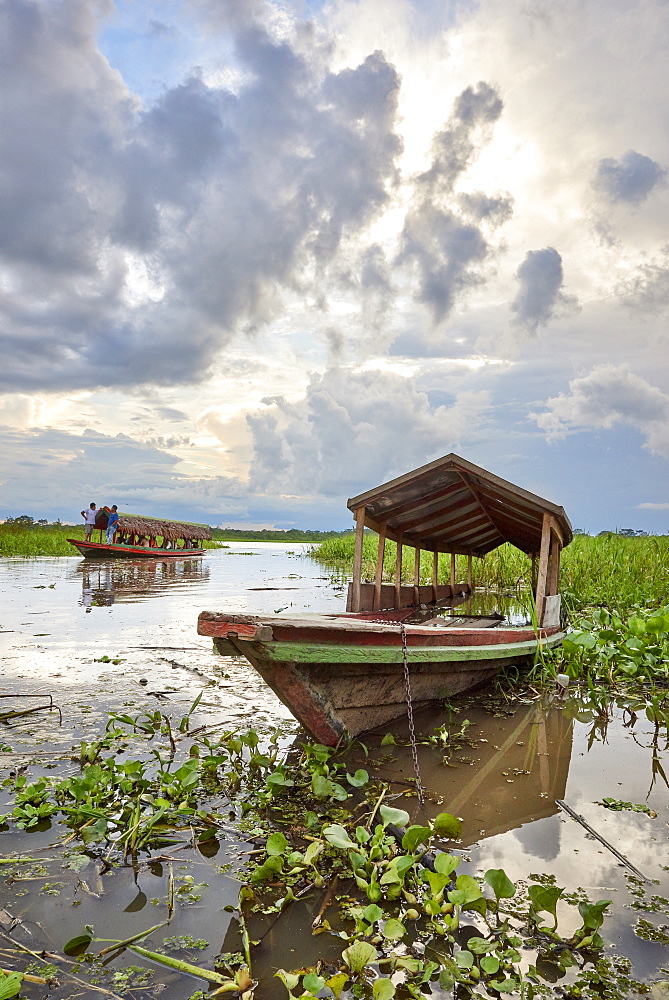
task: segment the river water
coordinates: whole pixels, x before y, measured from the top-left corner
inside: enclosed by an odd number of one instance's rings
[[[282,728],[286,745],[301,734],[295,721],[244,660],[215,656],[210,641],[196,634],[196,617],[202,609],[270,613],[344,610],[344,586],[307,555],[307,546],[266,543],[233,543],[202,558],[168,563],[93,563],[78,558],[0,559],[0,638],[2,711],[47,705],[50,696],[57,707],[14,719],[0,727],[0,780],[22,766],[33,776],[47,771],[68,746],[101,733],[107,712],[161,711],[179,717],[201,692],[198,719],[261,732]],[[640,712],[637,719],[613,702],[603,714],[579,699],[506,705],[476,693],[455,718],[448,712],[421,712],[416,720],[419,733],[434,742],[419,747],[420,769],[428,800],[422,811],[414,798],[397,799],[416,823],[445,809],[464,818],[461,850],[469,873],[502,867],[514,881],[539,872],[571,890],[580,887],[591,900],[610,899],[613,905],[602,930],[609,950],[633,958],[635,976],[651,982],[668,978],[666,945],[650,940],[639,919],[660,930],[669,923],[668,787],[665,780],[667,742]],[[29,852],[43,856],[49,872],[3,882],[0,907],[23,922],[18,928],[33,949],[61,950],[64,942],[90,922],[103,937],[123,937],[160,921],[166,874],[162,863],[107,874],[92,862],[83,872],[68,867],[67,851],[47,854],[60,832],[51,827],[29,835],[10,827],[0,835],[4,853]],[[196,863],[199,892],[183,893],[168,932],[205,938],[209,943],[195,961],[210,968],[217,953],[239,948],[237,926],[225,906],[235,907],[239,885],[226,866],[245,845],[215,841],[209,859],[203,855],[176,870],[183,889]],[[323,949],[324,937],[312,938],[309,928],[321,899],[291,905],[258,950],[256,974],[261,975],[263,1000],[286,996],[273,971],[307,964]],[[411,755],[403,745],[380,747],[380,734],[366,740],[378,774],[400,793],[414,777]],[[640,883],[610,851],[561,810],[555,800],[564,800],[651,881]],[[169,998],[187,998],[200,984],[156,971],[152,982],[167,986]],[[651,807],[658,815],[604,809],[598,802],[607,797]],[[439,727],[463,731],[463,738],[447,754],[439,749]],[[360,750],[352,750],[350,767],[369,766]],[[559,930],[569,932],[574,908],[565,908]],[[401,721],[391,727],[400,745],[407,726]],[[116,962],[121,969],[133,963],[127,954]],[[2,812],[11,796],[3,789]]]

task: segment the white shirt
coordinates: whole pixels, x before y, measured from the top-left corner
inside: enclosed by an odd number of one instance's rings
[[[97,514],[97,510],[89,509],[86,510],[85,519],[86,524],[93,524],[94,526]]]

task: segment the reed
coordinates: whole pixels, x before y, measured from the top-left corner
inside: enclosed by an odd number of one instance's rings
[[[567,606],[573,610],[596,605],[622,609],[634,606],[662,605],[669,602],[669,536],[628,537],[613,534],[593,537],[577,535],[561,555],[561,590]],[[474,581],[476,586],[511,593],[525,591],[530,583],[530,560],[519,550],[508,544],[504,544],[480,559],[474,558]],[[345,576],[352,570],[355,540],[352,534],[325,541],[311,552],[317,560]],[[376,535],[369,533],[363,538],[363,579],[374,580],[378,541]],[[388,582],[394,579],[396,547],[394,542],[388,541],[385,550],[383,578]],[[407,545],[403,553],[402,578],[405,583],[413,581],[414,550]],[[424,552],[421,556],[421,582],[429,584],[432,574],[432,553]],[[439,555],[439,580],[445,583],[450,579],[450,555]],[[467,564],[466,556],[456,556],[456,577],[459,582],[466,580]]]
[[[42,556],[74,556],[79,553],[68,543],[67,538],[83,539],[84,535],[83,525],[37,525],[22,527],[11,524],[0,524],[0,556],[9,557],[23,557],[34,558]]]

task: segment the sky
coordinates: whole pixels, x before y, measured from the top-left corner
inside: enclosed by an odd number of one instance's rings
[[[22,514],[74,522],[91,500],[130,511],[234,527],[343,529],[352,525],[346,499],[452,451],[564,507],[574,526],[590,532],[628,528],[669,532],[669,91],[669,4],[662,0],[146,0],[4,0],[0,7],[0,358],[0,519]]]

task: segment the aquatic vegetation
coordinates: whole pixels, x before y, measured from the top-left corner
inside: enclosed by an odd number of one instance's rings
[[[243,960],[209,969],[173,954],[207,947],[207,942],[184,935],[170,936],[152,946],[143,941],[166,926],[175,907],[197,899],[206,886],[191,875],[170,876],[166,920],[122,941],[99,938],[90,927],[66,943],[66,954],[87,954],[92,962],[110,953],[131,952],[152,965],[207,980],[217,992],[252,995],[254,942],[246,921],[282,912],[309,891],[322,890],[327,896],[312,932],[330,942],[340,939],[340,958],[332,964],[330,943],[322,962],[277,973],[291,996],[351,996],[380,1000],[394,996],[421,997],[423,987],[445,990],[458,986],[460,996],[474,996],[482,985],[496,993],[541,995],[547,966],[561,972],[588,967],[604,943],[599,933],[609,901],[575,897],[582,924],[567,936],[559,935],[557,903],[566,899],[566,890],[554,885],[514,883],[501,868],[477,874],[459,871],[463,858],[447,848],[462,832],[459,818],[445,811],[425,825],[411,824],[408,812],[387,803],[388,788],[366,768],[351,769],[342,751],[308,742],[286,758],[276,738],[263,742],[255,731],[237,732],[192,728],[193,705],[182,719],[170,722],[160,711],[110,716],[105,735],[78,747],[79,774],[64,776],[13,776],[14,806],[4,821],[26,829],[38,828],[44,819],[56,820],[90,852],[103,851],[107,866],[131,856],[134,864],[151,849],[191,842],[204,850],[209,839],[230,828],[231,808],[239,823],[250,822],[256,838],[262,833],[262,848],[234,873],[241,883],[238,912]],[[442,754],[449,734],[438,730],[434,747]],[[538,953],[533,965],[527,958],[526,945]],[[467,726],[463,723],[453,734],[461,739]],[[105,945],[95,958],[92,949],[98,942]]]
[[[12,557],[71,556],[75,554],[75,550],[67,541],[68,537],[84,539],[83,521],[81,525],[24,525],[13,523],[0,524],[0,556]]]
[[[646,805],[642,804],[633,804],[630,802],[619,800],[609,797],[604,797],[598,804],[614,811],[621,811],[626,810],[645,814],[652,818],[657,818],[657,813]]]
[[[564,671],[570,678],[584,681],[594,688],[595,684],[618,685],[626,686],[631,683],[662,684],[669,682],[669,606],[651,609],[638,607],[628,616],[601,608],[578,618],[575,629],[569,633],[559,648],[547,654],[546,658],[556,671]],[[656,699],[645,709],[657,717],[657,722],[665,722],[669,715],[669,706]]]
[[[594,537],[577,535],[561,555],[561,589],[566,608],[571,612],[590,606],[602,605],[622,610],[637,604],[643,606],[669,603],[669,536],[629,537],[613,534]],[[508,544],[504,544],[480,559],[473,559],[475,586],[496,591],[522,594],[530,588],[530,560],[519,550]],[[343,573],[352,570],[354,547],[353,533],[325,541],[311,552],[318,561]],[[375,576],[378,540],[374,534],[366,533],[363,540],[363,577],[372,580]],[[391,581],[395,575],[396,543],[387,541],[384,559],[384,580]],[[414,569],[414,550],[407,546],[403,552],[403,582],[412,582]],[[421,582],[428,583],[432,578],[432,553],[424,552],[421,556]],[[450,556],[442,554],[439,558],[439,572],[441,580],[448,580],[450,575]],[[467,577],[466,557],[459,555],[456,559],[456,579],[463,582]]]

